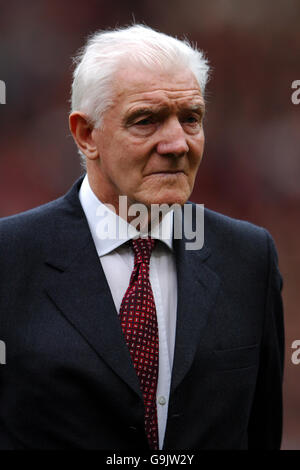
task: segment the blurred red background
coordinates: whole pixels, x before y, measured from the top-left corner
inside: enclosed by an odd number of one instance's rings
[[[0,218],[44,203],[63,194],[83,171],[68,128],[68,118],[72,63],[71,57],[83,44],[88,34],[96,30],[129,24],[134,20],[179,37],[186,36],[206,52],[213,70],[207,90],[207,113],[205,122],[206,148],[193,194],[191,199],[217,211],[264,226],[273,234],[278,250],[280,269],[284,279],[284,296],[286,332],[286,362],[284,386],[284,426],[283,449],[300,449],[300,367],[291,363],[291,343],[300,337],[300,270],[300,251],[298,245],[300,238],[300,150],[300,106],[292,103],[292,82],[300,78],[300,2],[296,0],[255,0],[249,1],[227,0],[201,1],[197,0],[145,1],[57,0],[13,0],[0,4],[0,79],[5,81],[7,89],[7,105],[0,105]]]

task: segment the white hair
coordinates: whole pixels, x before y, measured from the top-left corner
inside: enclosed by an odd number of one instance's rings
[[[209,70],[208,62],[202,51],[198,50],[196,46],[192,46],[187,40],[181,40],[156,31],[144,25],[135,25],[128,27],[105,31],[98,31],[89,37],[86,44],[74,59],[76,65],[73,75],[71,102],[71,111],[80,111],[85,113],[93,126],[97,128],[101,126],[102,118],[105,112],[113,104],[113,76],[122,62],[126,61],[149,68],[159,67],[166,70],[173,68],[187,68],[191,70],[198,82],[203,96],[208,78]]]

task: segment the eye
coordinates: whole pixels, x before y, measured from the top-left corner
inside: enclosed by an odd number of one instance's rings
[[[154,121],[152,117],[149,117],[142,119],[136,122],[135,125],[140,126],[146,126],[150,125],[154,123]]]
[[[191,116],[187,116],[183,118],[183,122],[189,124],[199,124],[200,122],[200,118],[193,115],[189,115]]]

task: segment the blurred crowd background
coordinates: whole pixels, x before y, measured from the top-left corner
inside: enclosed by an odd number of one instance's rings
[[[292,82],[300,79],[300,0],[164,0],[118,0],[11,0],[7,2],[0,0],[0,79],[5,81],[7,89],[7,105],[0,105],[0,217],[8,216],[41,204],[62,195],[83,171],[68,128],[68,119],[72,63],[71,58],[83,44],[87,36],[95,30],[141,22],[169,34],[188,38],[205,51],[212,67],[212,75],[207,90],[207,113],[205,122],[206,148],[193,194],[191,199],[214,210],[264,226],[274,237],[278,249],[280,269],[284,279],[284,296],[286,331],[286,349],[284,391],[284,428],[283,449],[300,449],[300,367],[291,363],[291,343],[300,337],[300,248],[300,106],[292,103]]]

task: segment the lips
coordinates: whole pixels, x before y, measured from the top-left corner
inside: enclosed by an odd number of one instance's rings
[[[186,173],[182,170],[168,170],[164,171],[159,171],[153,172],[146,176],[157,175],[173,175],[180,174],[184,174]]]

